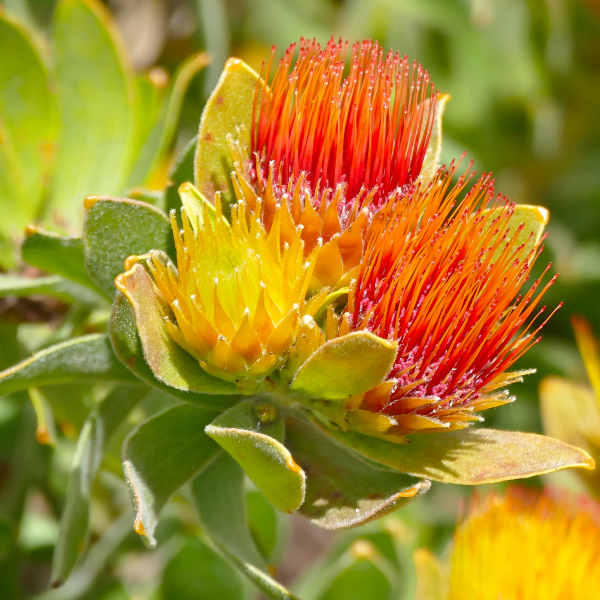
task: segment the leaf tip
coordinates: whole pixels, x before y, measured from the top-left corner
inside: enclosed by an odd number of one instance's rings
[[[286,458],[286,465],[289,470],[293,472],[298,474],[301,473],[302,469],[295,461],[291,455]]]
[[[83,204],[84,208],[88,210],[92,208],[100,199],[98,196],[90,195],[91,196],[86,196],[83,202]]]
[[[146,531],[142,520],[140,516],[138,515],[135,520],[133,526],[134,530],[138,535],[142,536],[146,536]]]
[[[124,263],[124,267],[126,271],[130,271],[139,260],[140,257],[136,255],[130,255],[125,259]]]

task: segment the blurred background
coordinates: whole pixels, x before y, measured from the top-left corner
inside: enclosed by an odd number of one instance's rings
[[[278,54],[301,36],[325,41],[332,35],[351,40],[372,38],[424,65],[439,90],[452,95],[444,116],[443,163],[466,152],[478,171],[493,171],[497,190],[518,203],[546,205],[551,213],[546,249],[539,264],[552,262],[560,277],[545,297],[549,308],[565,303],[544,330],[544,338],[517,367],[538,368],[538,372],[512,388],[519,401],[486,414],[486,424],[494,427],[542,432],[537,388],[542,377],[554,374],[585,382],[585,371],[575,345],[569,316],[582,313],[600,332],[600,2],[596,0],[111,0],[105,4],[114,18],[135,72],[166,80],[189,55],[207,49],[214,62],[192,78],[184,98],[176,133],[149,183],[158,190],[164,186],[168,169],[178,151],[195,135],[202,108],[229,56],[237,56],[258,70],[276,44]],[[180,599],[214,597],[197,588],[196,566],[204,549],[182,540],[193,529],[183,504],[175,499],[167,510],[162,543],[156,551],[146,551],[134,534],[121,537],[96,555],[88,579],[64,591],[44,592],[72,446],[64,431],[65,442],[52,449],[31,443],[27,398],[0,399],[0,598]],[[257,492],[249,490],[250,508],[268,539],[280,579],[303,593],[302,598],[349,599],[358,584],[352,579],[323,592],[322,581],[341,576],[345,550],[352,545],[354,556],[372,548],[355,544],[357,539],[368,540],[401,575],[404,596],[385,590],[370,597],[412,597],[411,549],[422,545],[441,553],[450,537],[461,498],[471,490],[433,484],[432,492],[394,517],[347,534],[331,535],[294,519],[268,513]],[[63,305],[5,298],[0,303],[0,361],[3,369],[36,346],[41,327],[47,336],[65,326]],[[41,48],[48,46],[55,3],[51,0],[4,0],[0,5],[6,13],[32,31]],[[4,247],[0,252],[5,269],[21,270],[19,259],[11,250],[23,230],[5,196],[0,201]],[[106,532],[107,517],[102,512],[102,494],[126,495],[117,467],[104,473],[93,524],[96,538]],[[27,471],[27,483],[17,487],[14,479]],[[45,204],[43,214],[52,216],[53,206]],[[233,586],[230,598],[242,592]],[[223,577],[237,577],[225,570]]]

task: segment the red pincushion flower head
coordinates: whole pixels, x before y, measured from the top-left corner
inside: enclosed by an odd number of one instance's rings
[[[378,427],[387,429],[387,433],[401,435],[415,430],[456,429],[482,419],[474,412],[513,401],[508,391],[499,389],[519,379],[525,372],[506,372],[538,339],[536,335],[546,321],[536,326],[534,322],[545,310],[536,306],[556,276],[539,291],[541,279],[536,280],[526,292],[521,292],[542,249],[540,232],[547,219],[547,210],[537,207],[525,207],[515,214],[516,206],[500,196],[493,197],[493,180],[483,175],[460,201],[459,196],[467,187],[472,175],[461,176],[455,186],[450,186],[456,167],[452,166],[448,172],[439,174],[428,187],[420,187],[387,207],[373,223],[365,256],[355,285],[350,292],[347,310],[339,324],[338,336],[356,330],[368,330],[378,336],[399,343],[396,360],[386,380],[376,388],[347,402],[346,409],[377,413],[381,418]],[[331,310],[329,332],[337,331],[330,323],[336,318]],[[521,215],[533,220],[526,227]]]
[[[364,238],[372,215],[389,197],[418,179],[427,156],[433,172],[437,166],[436,149],[429,146],[436,119],[437,94],[422,67],[391,51],[385,54],[379,44],[370,40],[355,43],[351,48],[349,71],[346,67],[347,42],[330,40],[323,48],[318,42],[301,39],[297,61],[293,62],[297,44],[291,45],[280,62],[269,89],[264,82],[257,87],[249,148],[240,143],[233,145],[236,172],[234,183],[237,198],[252,205],[260,198],[263,203],[263,222],[269,230],[278,205],[289,215],[284,237],[293,238],[299,225],[307,256],[320,244],[329,245],[315,274],[323,285],[335,285],[342,275],[358,265],[364,245]]]

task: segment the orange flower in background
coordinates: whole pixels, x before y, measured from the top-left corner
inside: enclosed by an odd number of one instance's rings
[[[458,526],[456,530],[449,563],[450,570],[447,600],[496,600],[500,598],[514,600],[563,600],[596,598],[600,587],[600,505],[591,499],[571,497],[565,493],[547,490],[540,493],[520,487],[512,487],[502,495],[492,494],[482,500],[475,495],[467,516]]]
[[[540,338],[535,336],[547,321],[534,325],[546,308],[537,306],[556,275],[541,289],[540,278],[524,293],[520,293],[542,248],[534,233],[527,236],[524,223],[511,232],[509,225],[516,206],[500,196],[493,197],[492,179],[484,175],[468,190],[472,175],[462,175],[453,186],[454,165],[447,173],[438,175],[430,186],[417,188],[388,206],[374,222],[355,286],[350,291],[347,310],[338,324],[332,310],[329,314],[329,338],[358,330],[368,330],[381,338],[397,341],[398,347],[396,361],[386,381],[371,391],[350,401],[346,407],[389,417],[387,433],[401,435],[415,430],[458,429],[482,419],[475,412],[510,402],[514,400],[503,387],[520,379],[525,372],[506,372]],[[543,224],[547,219],[547,211],[537,208],[534,213]],[[464,200],[459,198],[468,189]]]
[[[252,209],[258,200],[263,203],[262,214],[266,229],[270,231],[277,205],[286,214],[282,222],[283,239],[292,239],[298,229],[305,246],[305,256],[322,244],[314,276],[317,286],[334,286],[360,262],[371,217],[389,198],[417,180],[423,168],[436,118],[437,95],[427,73],[417,64],[409,65],[408,59],[390,51],[385,55],[379,44],[369,41],[357,42],[351,47],[349,71],[345,77],[349,43],[332,40],[323,48],[315,41],[301,40],[297,61],[293,61],[297,44],[289,46],[275,73],[269,89],[264,82],[257,87],[251,134],[248,147],[239,141],[232,144],[236,172],[233,181],[237,199],[246,201]]]

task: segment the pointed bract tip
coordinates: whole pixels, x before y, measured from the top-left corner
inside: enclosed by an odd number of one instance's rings
[[[97,203],[100,198],[97,196],[91,195],[84,198],[83,204],[84,208],[89,210],[90,209]]]

